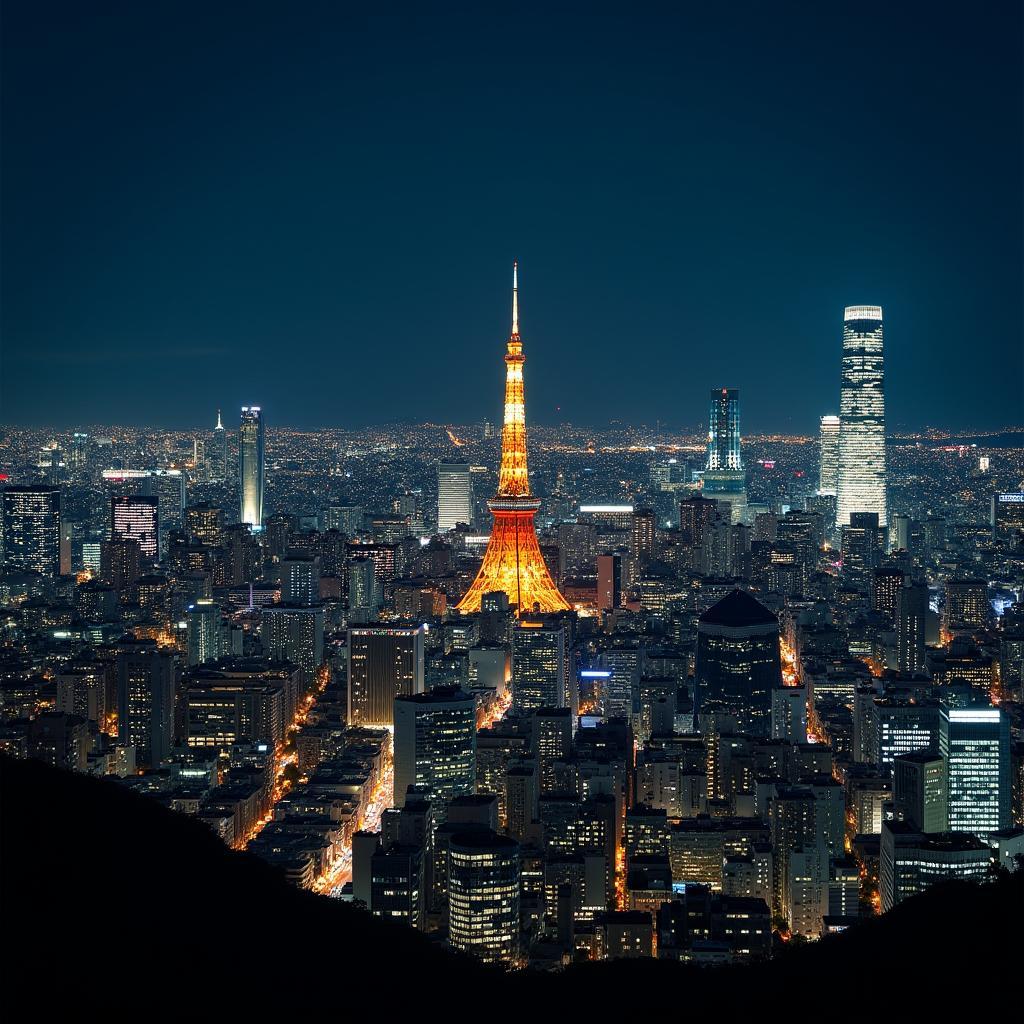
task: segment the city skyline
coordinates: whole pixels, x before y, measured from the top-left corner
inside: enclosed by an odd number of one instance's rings
[[[240,24],[214,11],[201,38],[157,4],[123,10],[111,25],[68,6],[65,19],[45,17],[28,5],[7,5],[3,43],[5,258],[2,270],[3,418],[20,423],[91,421],[100,407],[122,422],[198,426],[213,410],[260,402],[278,424],[358,426],[379,422],[382,400],[412,420],[470,422],[498,416],[489,391],[468,395],[464,382],[483,380],[503,335],[504,266],[518,257],[529,289],[533,422],[699,422],[709,386],[740,388],[748,429],[812,432],[820,415],[836,409],[843,307],[868,302],[885,308],[891,425],[989,428],[1019,419],[1021,375],[1020,61],[1010,52],[1020,16],[1010,11],[961,24],[915,16],[912,7],[828,8],[812,23],[795,11],[680,12],[659,23],[549,13],[541,35],[513,16],[349,21],[328,10],[306,23],[285,10]],[[860,36],[849,25],[874,22],[871,76],[861,74]],[[445,367],[423,388],[424,353],[442,353]],[[154,387],[162,371],[187,378],[188,389]],[[65,176],[62,141],[74,139],[76,174]],[[281,38],[273,75],[256,56]],[[309,373],[318,355],[338,364],[339,373]],[[187,79],[172,55],[186,44],[192,58]],[[219,30],[240,34],[228,54],[217,41]]]
[[[366,1002],[395,1019],[449,1006],[530,1015],[565,1001],[576,1015],[636,1012],[750,1021],[932,1013],[937,955],[978,991],[972,1005],[989,1018],[1012,1004],[1024,890],[1024,253],[1021,11],[878,3],[639,7],[300,4],[6,0],[0,10],[0,357],[0,899],[14,943],[6,965],[39,1008],[149,1006],[155,992],[180,1020],[204,1004],[272,1020]],[[273,973],[255,936],[277,938]]]

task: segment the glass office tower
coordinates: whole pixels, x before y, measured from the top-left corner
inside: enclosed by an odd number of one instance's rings
[[[46,485],[12,486],[4,488],[2,501],[3,515],[3,548],[4,560],[15,566],[36,571],[46,577],[54,578],[60,574],[61,500],[60,488]]]
[[[713,500],[729,502],[731,523],[735,524],[746,520],[747,510],[745,470],[742,463],[738,388],[717,388],[711,390],[709,412],[709,423],[706,467],[703,476],[703,492]]]
[[[835,415],[825,415],[820,418],[820,465],[818,493],[822,495],[836,495],[837,487],[840,417]]]
[[[877,306],[850,306],[845,309],[844,320],[837,487],[837,527],[849,526],[851,514],[857,512],[878,512],[880,528],[887,525],[885,425],[883,341],[882,308]]]
[[[947,779],[948,825],[950,831],[974,833],[984,840],[992,832],[1011,826],[1011,785],[1009,720],[1001,709],[992,707],[955,707],[943,705],[940,712],[939,729],[939,751],[946,763]]]
[[[437,470],[438,480],[438,512],[437,523],[439,532],[447,532],[460,523],[471,526],[474,520],[474,498],[470,464],[464,463],[439,462]]]
[[[738,389],[722,388],[712,389],[711,394],[709,414],[709,431],[706,469],[711,470],[742,470],[740,447],[739,400]]]
[[[242,407],[239,440],[239,471],[240,521],[256,532],[262,529],[264,490],[264,425],[260,407]]]

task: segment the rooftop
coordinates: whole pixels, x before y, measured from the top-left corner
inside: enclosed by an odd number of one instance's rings
[[[774,613],[745,591],[735,589],[706,611],[700,618],[700,623],[704,624],[739,628],[762,625],[777,625],[778,621]]]

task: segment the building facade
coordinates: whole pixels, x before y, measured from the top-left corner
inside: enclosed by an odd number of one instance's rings
[[[887,525],[884,373],[882,308],[877,306],[850,306],[845,308],[844,319],[837,485],[837,527],[849,525],[851,515],[856,512],[877,512],[881,528]]]
[[[260,407],[242,407],[239,434],[239,472],[240,522],[247,524],[254,532],[262,529],[263,517],[265,464],[264,443],[264,422]]]
[[[393,725],[395,698],[401,695],[422,694],[424,690],[424,627],[398,627],[368,626],[348,629],[348,720],[350,725],[381,727]]]
[[[8,486],[3,490],[3,548],[4,560],[25,569],[33,570],[48,578],[54,578],[60,574],[61,512],[61,493],[59,487],[40,485]]]
[[[470,464],[466,463],[440,462],[437,467],[438,487],[438,506],[437,527],[439,533],[450,531],[460,523],[471,526],[474,519],[474,497]]]

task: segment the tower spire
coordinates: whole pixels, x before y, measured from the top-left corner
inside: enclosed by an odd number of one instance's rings
[[[215,429],[223,429],[221,418],[221,411],[219,408],[217,411],[217,424]]]
[[[518,293],[518,262],[514,259],[513,268],[513,286],[512,309],[512,324],[511,333],[513,337],[519,336]]]

